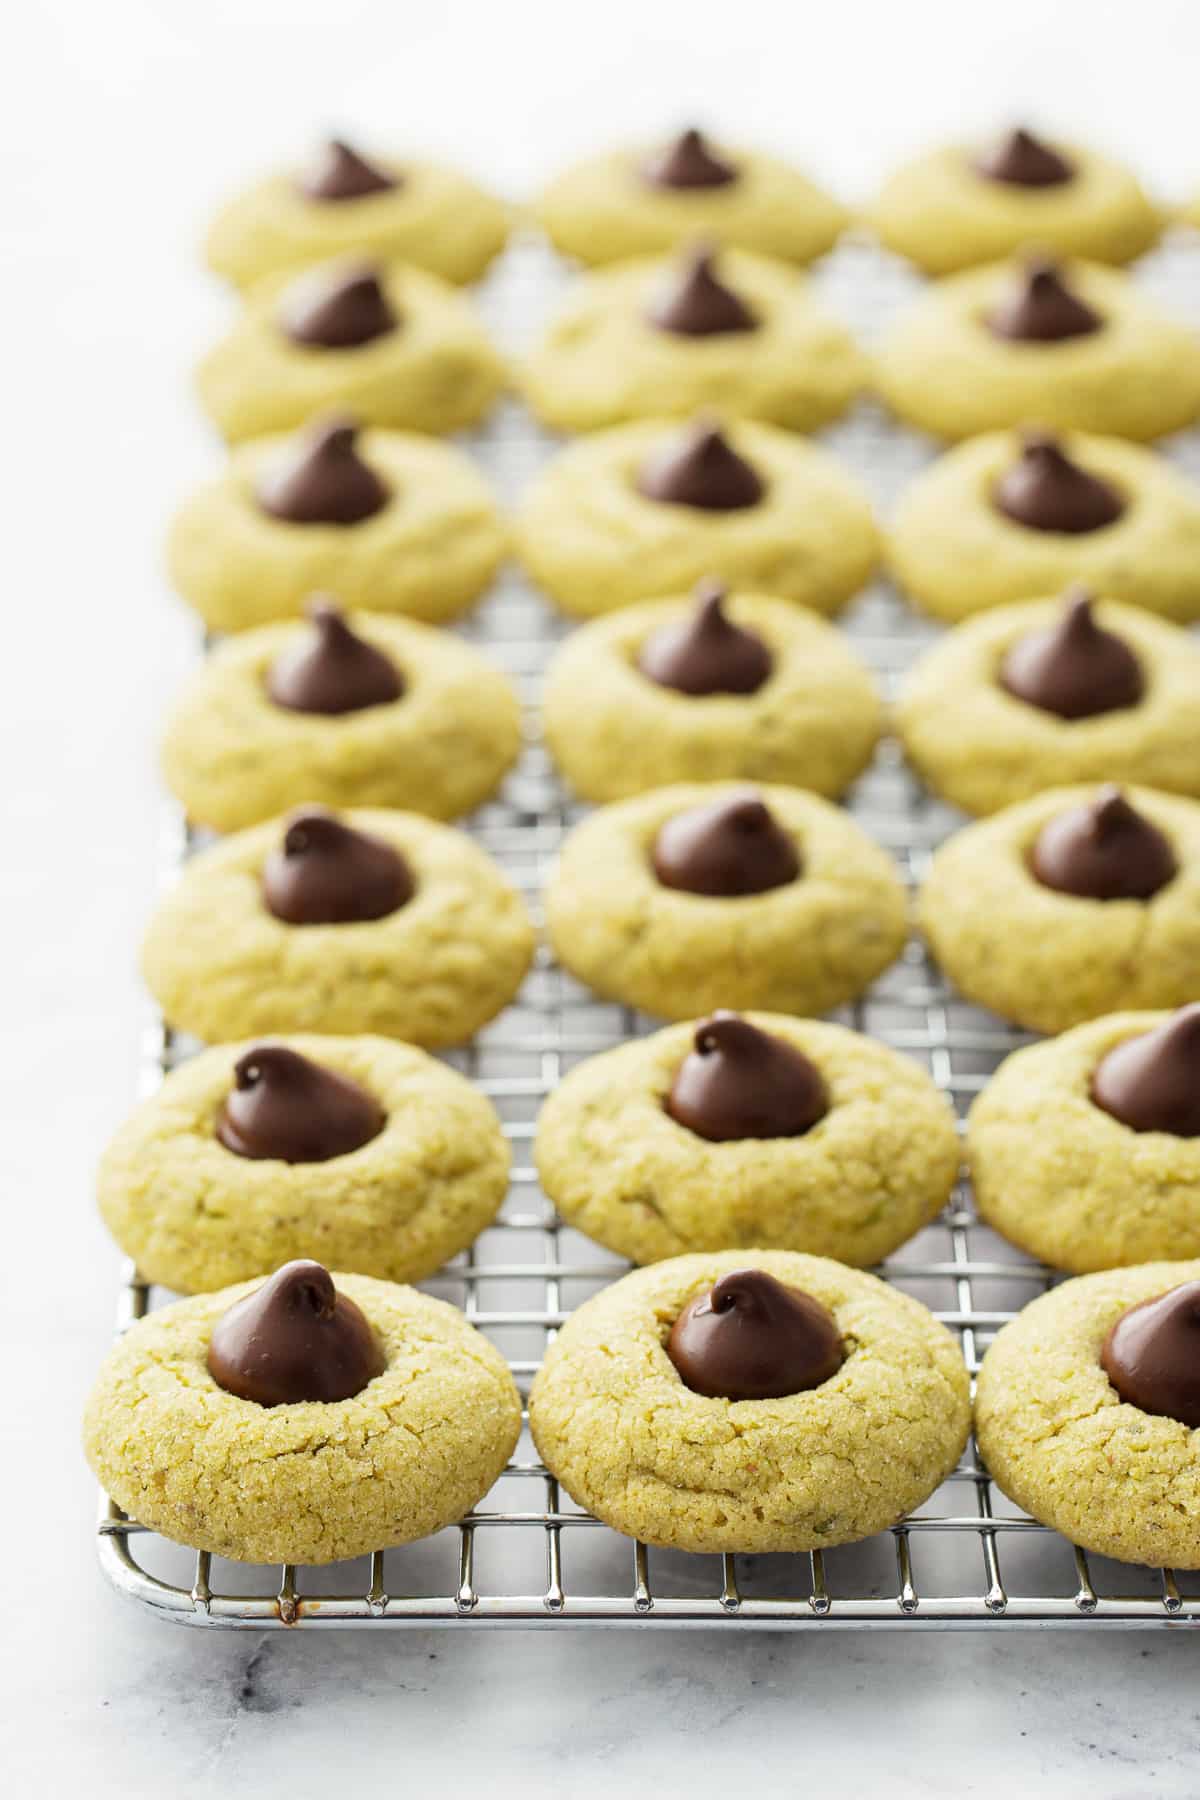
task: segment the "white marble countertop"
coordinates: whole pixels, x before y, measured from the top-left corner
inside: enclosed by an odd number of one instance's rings
[[[1,1308],[8,1532],[2,1582],[0,1766],[13,1795],[296,1796],[377,1772],[451,1792],[555,1787],[568,1795],[675,1789],[690,1776],[771,1796],[826,1782],[857,1795],[1196,1795],[1200,1634],[1096,1632],[844,1635],[428,1632],[271,1636],[191,1632],[143,1618],[106,1592],[93,1563],[93,1489],[76,1444],[78,1409],[110,1331],[117,1261],[92,1213],[89,1188],[98,1147],[132,1100],[139,1020],[134,950],[155,876],[155,739],[164,706],[189,658],[188,631],[159,574],[159,536],[170,505],[212,455],[188,399],[188,361],[222,318],[223,300],[194,268],[194,242],[207,208],[227,187],[320,129],[338,125],[447,152],[516,193],[576,148],[695,116],[786,145],[852,195],[902,150],[939,132],[1017,116],[1105,137],[1176,193],[1200,178],[1193,93],[1200,18],[1191,0],[1143,0],[1141,7],[1011,0],[993,10],[915,0],[895,9],[855,0],[827,9],[611,1],[595,15],[564,5],[410,8],[375,0],[261,0],[257,3],[44,0],[9,23],[3,111],[4,604],[0,662],[0,746],[4,755],[5,1113],[0,1159],[8,1237]]]

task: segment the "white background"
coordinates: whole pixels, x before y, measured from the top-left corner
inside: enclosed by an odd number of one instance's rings
[[[189,400],[189,362],[221,321],[225,302],[195,265],[204,215],[229,187],[329,128],[454,157],[514,196],[579,149],[697,119],[786,149],[851,198],[865,193],[898,153],[944,134],[1023,119],[1104,139],[1171,197],[1200,185],[1196,100],[1200,12],[1194,1],[962,0],[803,0],[532,5],[336,0],[40,0],[8,9],[0,58],[0,470],[0,748],[5,779],[0,871],[5,976],[0,1333],[7,1529],[0,1572],[0,1770],[11,1795],[299,1796],[368,1780],[404,1791],[556,1787],[562,1794],[676,1792],[686,1780],[760,1797],[804,1789],[894,1795],[1194,1796],[1200,1787],[1200,1634],[817,1637],[427,1634],[265,1638],[185,1632],[125,1610],[100,1585],[90,1545],[93,1491],[76,1445],[78,1409],[110,1328],[116,1257],[94,1219],[89,1186],[97,1149],[131,1102],[138,1020],[134,952],[155,876],[154,737],[190,651],[186,627],[160,576],[160,534],[171,504],[214,456]]]

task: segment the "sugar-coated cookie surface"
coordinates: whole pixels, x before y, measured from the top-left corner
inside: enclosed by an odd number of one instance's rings
[[[689,616],[698,601],[683,595],[636,604],[594,621],[569,635],[550,664],[543,693],[543,729],[558,766],[577,793],[593,801],[609,801],[677,781],[740,779],[793,784],[834,798],[841,793],[869,762],[882,727],[883,708],[872,678],[837,631],[807,609],[759,593],[736,591],[722,599],[723,614],[735,627],[752,632],[770,652],[771,673],[754,693],[689,694],[653,681],[638,667],[638,657],[653,635]]]
[[[649,1543],[694,1551],[803,1551],[854,1541],[889,1527],[929,1496],[957,1463],[969,1426],[968,1377],[956,1342],[921,1304],[865,1273],[825,1259],[784,1252],[742,1251],[672,1258],[627,1276],[578,1308],[551,1344],[529,1400],[531,1428],[540,1455],[574,1499],[612,1527]],[[729,1401],[686,1388],[664,1347],[671,1325],[687,1303],[722,1274],[750,1265],[810,1295],[833,1314],[846,1352],[840,1370],[818,1387],[777,1399]]]
[[[1003,1063],[970,1109],[967,1144],[974,1191],[982,1218],[1017,1245],[1052,1266],[1078,1274],[1142,1262],[1200,1255],[1200,1141],[1159,1130],[1134,1130],[1098,1105],[1090,1093],[1095,1072],[1109,1051],[1164,1024],[1171,1015],[1160,1011],[1112,1014],[1084,1024],[1052,1040],[1020,1050]]]
[[[230,1308],[261,1285],[254,1281],[177,1302],[135,1323],[108,1354],[87,1404],[82,1432],[88,1461],[107,1492],[133,1519],[175,1541],[238,1561],[323,1564],[411,1541],[457,1520],[486,1493],[505,1466],[520,1431],[520,1400],[502,1356],[451,1305],[408,1288],[352,1274],[335,1274],[336,1289],[361,1307],[382,1349],[386,1367],[360,1393],[342,1401],[263,1406],[222,1389],[208,1371],[206,1360],[213,1327]]]
[[[105,1223],[144,1279],[181,1292],[200,1292],[271,1272],[284,1263],[299,1258],[393,1281],[421,1280],[470,1243],[495,1215],[506,1192],[510,1157],[499,1121],[489,1102],[455,1071],[410,1046],[377,1037],[340,1038],[305,1035],[286,1039],[289,1048],[362,1086],[387,1115],[380,1133],[350,1153],[327,1160],[294,1162],[236,1155],[217,1135],[218,1114],[235,1081],[235,1065],[254,1045],[246,1042],[209,1049],[179,1066],[121,1127],[105,1150],[98,1176],[98,1201]]]
[[[193,820],[225,833],[268,819],[299,803],[405,808],[443,819],[467,813],[492,793],[520,751],[520,707],[508,678],[465,642],[409,620],[354,613],[346,621],[357,636],[389,657],[404,687],[397,700],[334,715],[288,709],[273,702],[266,686],[272,667],[308,641],[311,629],[297,622],[260,627],[219,646],[191,678],[171,716],[162,748],[166,780]]]
[[[864,1266],[882,1259],[935,1216],[948,1197],[960,1163],[953,1113],[922,1069],[890,1048],[840,1026],[754,1012],[750,1022],[800,1051],[817,1069],[828,1095],[828,1112],[804,1135],[710,1141],[673,1119],[665,1104],[680,1066],[693,1047],[695,1024],[679,1024],[589,1059],[571,1070],[547,1100],[538,1119],[535,1157],[543,1189],[568,1223],[621,1254],[645,1263],[691,1251],[759,1247],[802,1251]]]
[[[1150,1414],[1121,1400],[1099,1359],[1109,1329],[1125,1310],[1200,1277],[1200,1261],[1163,1261],[1079,1277],[1036,1299],[1003,1328],[984,1358],[977,1385],[975,1427],[981,1453],[997,1485],[1018,1505],[1083,1548],[1121,1561],[1200,1568],[1200,1433],[1173,1418]]]
[[[901,499],[890,525],[886,553],[890,570],[915,605],[941,619],[956,621],[1012,601],[1044,598],[1077,581],[1107,599],[1133,604],[1182,624],[1200,618],[1200,498],[1188,476],[1158,455],[1117,439],[1069,433],[1061,446],[1080,469],[1113,485],[1126,505],[1118,519],[1099,529],[1078,533],[1036,529],[1008,517],[993,501],[996,485],[1022,455],[1019,436],[1006,431],[985,434],[947,452],[916,478]]]

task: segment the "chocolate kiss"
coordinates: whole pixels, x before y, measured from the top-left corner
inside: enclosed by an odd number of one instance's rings
[[[1001,476],[993,495],[998,509],[1012,520],[1037,530],[1073,534],[1087,533],[1113,523],[1124,512],[1124,503],[1116,488],[1073,463],[1053,437],[1037,432],[1024,433],[1021,457]]]
[[[802,868],[792,839],[783,831],[761,798],[750,790],[681,812],[666,821],[657,834],[652,853],[653,868],[660,882],[667,887],[710,897],[738,897],[762,893],[796,880]]]
[[[1018,186],[1041,187],[1060,185],[1072,179],[1075,173],[1073,165],[1058,152],[1025,129],[1018,128],[1003,137],[974,162],[976,172],[988,179]]]
[[[695,608],[682,620],[662,626],[646,640],[637,659],[640,671],[657,684],[694,697],[722,694],[746,695],[756,692],[772,674],[772,655],[759,636],[734,624],[723,611],[726,591],[722,584],[711,581],[697,587]]]
[[[1115,786],[1105,786],[1092,802],[1069,810],[1051,819],[1041,830],[1032,850],[1031,863],[1036,878],[1045,886],[1075,896],[1099,900],[1150,899],[1176,875],[1177,864],[1169,842],[1161,832],[1131,806]]]
[[[305,434],[279,465],[262,476],[257,489],[257,502],[267,514],[293,523],[353,525],[373,515],[385,505],[389,496],[385,485],[356,451],[357,426],[348,419],[334,418]]]
[[[1144,684],[1140,661],[1125,641],[1097,625],[1088,593],[1076,588],[1066,596],[1061,613],[1051,626],[1023,636],[1009,649],[999,669],[1000,684],[1016,698],[1067,720],[1076,720],[1134,706],[1142,699]]]
[[[287,293],[281,315],[282,328],[290,339],[303,345],[325,348],[350,348],[362,346],[394,330],[399,322],[374,269],[364,266],[331,274],[326,271],[300,279]]]
[[[368,1320],[352,1299],[337,1293],[330,1273],[318,1262],[297,1260],[284,1265],[257,1290],[230,1308],[216,1323],[211,1335],[206,1366],[218,1385],[241,1398],[266,1407],[307,1402],[335,1403],[356,1395],[386,1368],[385,1359]]]
[[[1155,1299],[1134,1306],[1117,1319],[1107,1335],[1101,1351],[1101,1365],[1122,1400],[1148,1414],[1172,1418],[1192,1429],[1200,1428],[1200,1280],[1183,1284]]]
[[[693,1049],[679,1067],[665,1104],[667,1113],[680,1124],[709,1141],[795,1137],[808,1132],[828,1111],[828,1098],[821,1075],[806,1056],[786,1042],[763,1031],[733,1012],[719,1011],[696,1026]]]
[[[715,152],[699,130],[692,128],[684,131],[667,145],[647,158],[641,169],[642,178],[650,185],[672,189],[703,189],[728,185],[738,178],[738,170]]]
[[[215,1135],[225,1147],[243,1158],[281,1161],[289,1164],[322,1162],[351,1153],[376,1137],[385,1124],[386,1114],[369,1093],[354,1082],[282,1045],[262,1044],[243,1054],[235,1064],[235,1084],[219,1112]]]
[[[685,1385],[698,1394],[735,1400],[775,1398],[815,1388],[831,1378],[844,1362],[837,1322],[826,1308],[808,1294],[781,1283],[764,1271],[751,1268],[728,1273],[686,1306],[673,1325],[666,1348]]]
[[[399,181],[365,158],[342,140],[332,138],[323,145],[312,165],[299,182],[300,191],[309,199],[335,202],[355,199],[394,189],[401,185]]]
[[[1162,1132],[1181,1138],[1200,1138],[1200,1003],[1192,1003],[1150,1031],[1124,1041],[1106,1055],[1095,1070],[1090,1096],[1097,1106],[1133,1130]]]
[[[756,471],[730,445],[719,428],[706,420],[695,423],[650,456],[638,474],[637,489],[645,498],[707,511],[734,511],[756,505],[766,490]]]
[[[758,319],[736,293],[719,280],[714,269],[714,251],[710,245],[696,246],[678,271],[673,271],[668,285],[647,311],[647,320],[661,331],[683,336],[704,336],[752,331],[757,327]]]
[[[274,916],[293,925],[352,923],[382,918],[401,908],[415,893],[414,879],[403,857],[385,841],[353,829],[322,808],[310,807],[294,814],[288,822],[282,844],[269,855],[263,869],[262,886],[265,903]]]
[[[281,708],[308,714],[341,715],[396,701],[404,694],[405,684],[391,660],[381,651],[355,634],[334,602],[319,596],[307,608],[314,629],[297,647],[282,654],[269,669],[266,686],[270,699]]]
[[[1066,285],[1056,264],[1048,260],[1036,259],[1027,263],[1021,276],[1011,291],[988,317],[987,323],[993,334],[1006,339],[1031,342],[1055,342],[1092,334],[1105,323],[1101,316]]]

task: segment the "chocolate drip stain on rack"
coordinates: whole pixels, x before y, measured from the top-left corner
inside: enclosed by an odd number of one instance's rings
[[[1067,1625],[1152,1628],[1200,1626],[1200,1574],[1122,1566],[1085,1554],[1014,1509],[991,1483],[973,1448],[922,1511],[868,1542],[803,1555],[703,1556],[646,1549],[578,1510],[536,1458],[526,1430],[506,1474],[470,1517],[433,1538],[330,1568],[250,1568],[165,1543],[102,1499],[97,1541],[102,1569],[117,1589],[152,1612],[192,1625],[247,1628],[507,1624],[809,1629]],[[513,1183],[500,1217],[469,1250],[422,1286],[455,1303],[503,1350],[525,1394],[547,1342],[571,1310],[628,1266],[561,1223],[539,1190],[530,1158],[538,1106],[572,1064],[654,1024],[592,998],[542,952],[516,1003],[452,1061],[494,1101],[514,1149]],[[879,1272],[925,1302],[958,1336],[972,1374],[995,1331],[1054,1279],[977,1222],[965,1184],[939,1219],[901,1249]],[[835,1016],[919,1060],[962,1115],[1000,1060],[1027,1039],[953,995],[915,942],[866,997]],[[469,829],[535,903],[564,832],[577,816],[533,733],[500,801],[481,810]],[[927,796],[888,743],[851,795],[851,811],[913,881],[957,817]],[[534,700],[545,659],[564,629],[514,571],[462,630],[513,676],[527,705]],[[826,300],[869,342],[918,283],[897,260],[847,241],[815,275]],[[824,436],[865,483],[883,514],[932,449],[866,406]],[[500,341],[519,350],[531,341],[563,276],[538,243],[512,246],[483,291],[483,306]],[[887,690],[935,633],[880,582],[841,621]],[[512,502],[551,446],[516,405],[507,405],[470,442],[505,502]],[[1200,254],[1193,240],[1170,241],[1139,272],[1146,285],[1193,317],[1200,315]],[[145,1092],[186,1052],[156,1017],[146,1027],[143,1075]],[[163,876],[170,876],[190,851],[190,835],[174,809],[164,821]],[[131,1272],[120,1297],[119,1328],[142,1316],[158,1298]],[[1172,443],[1170,453],[1200,474],[1200,431]]]

